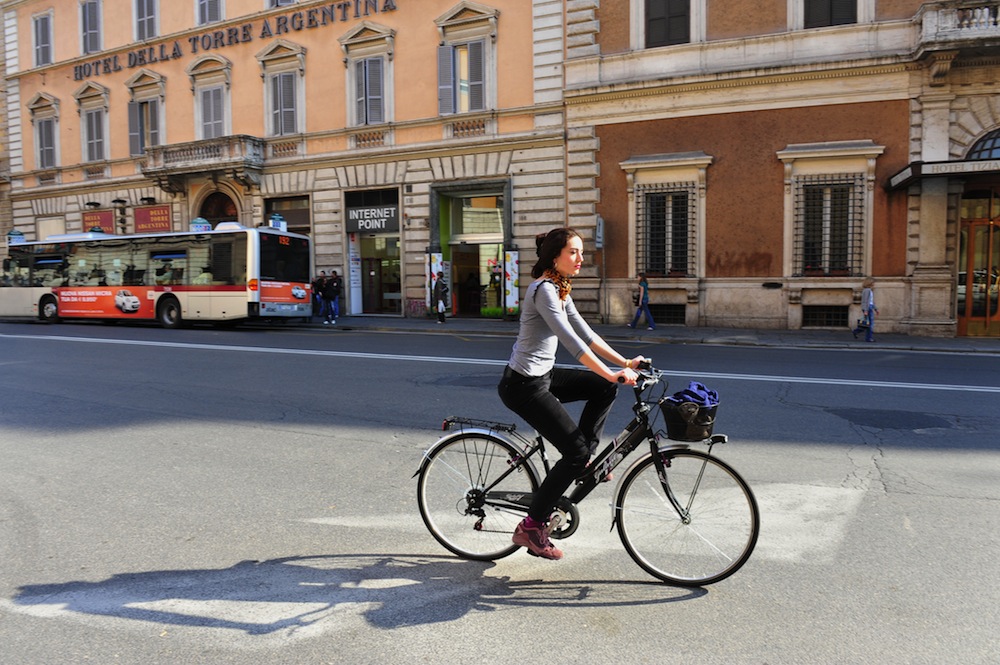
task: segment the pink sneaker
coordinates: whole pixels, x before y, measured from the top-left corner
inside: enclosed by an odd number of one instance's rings
[[[554,560],[562,559],[563,552],[554,546],[549,537],[547,529],[544,525],[539,527],[528,527],[523,520],[517,527],[512,538],[512,542],[519,546],[527,548],[529,554],[543,558]]]

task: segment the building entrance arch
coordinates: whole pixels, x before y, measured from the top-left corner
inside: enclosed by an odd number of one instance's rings
[[[239,210],[236,204],[230,196],[224,192],[220,191],[215,191],[207,196],[201,204],[199,210],[198,216],[203,218],[214,226],[221,222],[239,222]]]

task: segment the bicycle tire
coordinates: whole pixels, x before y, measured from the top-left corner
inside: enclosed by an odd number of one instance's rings
[[[660,482],[653,454],[637,461],[624,477],[616,499],[615,516],[621,540],[627,552],[640,567],[662,581],[681,586],[703,586],[723,580],[739,570],[752,554],[759,534],[759,509],[752,491],[744,479],[727,463],[696,449],[658,451],[665,466],[666,483]],[[689,506],[687,520],[683,519],[667,496],[667,486],[680,506]]]
[[[517,509],[488,499],[481,491],[509,469],[511,460],[520,458],[523,454],[515,445],[495,435],[476,432],[466,432],[443,442],[429,452],[418,478],[418,504],[423,521],[433,537],[448,550],[463,558],[474,560],[494,560],[508,556],[519,548],[510,541],[515,528],[527,513],[527,508]],[[500,493],[533,493],[538,489],[538,474],[528,460],[490,491]]]

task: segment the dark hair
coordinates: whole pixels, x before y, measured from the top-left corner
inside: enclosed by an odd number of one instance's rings
[[[538,278],[548,269],[553,268],[555,260],[573,237],[581,237],[574,229],[567,227],[558,227],[544,234],[536,235],[536,251],[538,259],[531,272],[533,278]]]

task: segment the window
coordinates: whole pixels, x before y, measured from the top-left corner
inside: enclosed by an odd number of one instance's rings
[[[863,274],[864,174],[827,176],[808,176],[797,179],[794,246],[796,275],[815,276],[842,276]]]
[[[202,25],[222,21],[224,13],[223,0],[197,0],[197,21],[198,25]]]
[[[485,74],[484,67],[484,41],[480,40],[466,44],[439,46],[438,53],[439,94],[439,111],[442,115],[485,110],[484,85]]]
[[[702,152],[679,153],[635,156],[619,164],[625,172],[631,209],[629,213],[629,246],[635,248],[628,267],[628,274],[644,272],[650,277],[673,278],[690,278],[705,275],[704,243],[705,209],[699,202],[704,200],[706,185],[707,169],[713,158]]]
[[[80,5],[81,13],[81,28],[82,50],[83,54],[90,54],[100,52],[102,48],[101,41],[101,5],[100,0],[83,0]]]
[[[299,133],[305,128],[305,47],[280,39],[256,55],[265,79],[265,108],[269,111],[268,136],[285,136]]]
[[[52,117],[38,119],[35,123],[35,131],[37,150],[37,169],[50,169],[56,167],[56,119]]]
[[[875,167],[877,158],[885,149],[870,140],[860,140],[790,145],[776,154],[785,166],[785,246],[783,262],[783,274],[795,277],[854,277],[865,274],[871,260],[870,238],[873,221]]]
[[[158,99],[150,99],[143,101],[135,101],[129,102],[128,110],[129,118],[129,140],[130,152],[131,156],[142,155],[147,147],[160,145],[159,132],[160,121],[159,114],[160,105]]]
[[[230,134],[228,105],[232,63],[225,58],[214,54],[201,57],[190,65],[186,70],[191,82],[191,88],[194,93],[196,133],[196,139],[214,139]]]
[[[640,185],[636,189],[638,229],[637,264],[639,270],[650,276],[686,277],[694,275],[694,268],[691,262],[694,252],[693,242],[694,230],[693,207],[691,203],[695,183],[673,183],[668,186],[658,185]]]
[[[292,134],[296,133],[296,74],[292,72],[282,72],[271,76],[271,91],[272,135],[276,136]]]
[[[157,36],[157,0],[135,0],[136,34],[136,41],[142,41],[147,40]]]
[[[107,129],[107,113],[110,90],[94,82],[87,82],[74,95],[78,104],[81,124],[80,132],[82,156],[84,162],[96,162],[103,161],[108,158],[106,145]]]
[[[84,149],[84,159],[88,162],[100,161],[105,160],[104,127],[105,113],[103,109],[94,109],[83,113]]]
[[[221,137],[225,135],[224,92],[222,87],[212,87],[199,90],[200,108],[200,120],[201,134],[200,139],[212,139]]]
[[[58,151],[58,123],[59,101],[54,97],[46,93],[38,93],[28,104],[28,109],[31,114],[34,132],[35,158],[35,168],[40,170],[53,169],[58,165],[59,158]]]
[[[272,8],[289,5],[295,4],[297,0],[269,0],[269,7]]]
[[[857,10],[857,0],[804,0],[804,28],[811,28],[850,24],[858,23]]]
[[[645,32],[647,48],[688,43],[691,41],[690,29],[691,21],[690,0],[645,0]]]
[[[44,14],[33,17],[34,61],[34,66],[43,66],[53,63],[52,37],[52,18],[51,14]]]
[[[356,109],[355,124],[362,125],[379,124],[385,122],[384,104],[383,60],[380,56],[375,58],[369,58],[355,62],[355,99]]]
[[[443,115],[481,111],[493,108],[496,98],[495,46],[497,38],[498,11],[470,2],[461,2],[435,21],[442,39],[437,56],[439,113]]]
[[[367,21],[337,39],[346,55],[345,64],[348,68],[347,84],[349,124],[359,126],[383,124],[392,120],[393,114],[391,95],[392,83],[392,66],[395,33],[392,29]]]
[[[1000,159],[1000,129],[990,132],[974,144],[966,159],[973,160]]]

